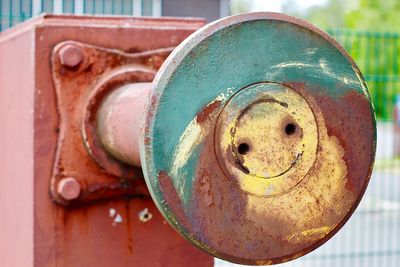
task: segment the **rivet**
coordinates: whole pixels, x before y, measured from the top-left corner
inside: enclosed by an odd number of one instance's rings
[[[58,193],[63,199],[68,201],[76,199],[80,196],[81,190],[81,186],[79,182],[76,179],[72,177],[62,179],[58,184],[57,187],[57,191]]]
[[[83,60],[83,55],[82,51],[80,47],[74,44],[68,44],[61,48],[59,52],[60,61],[63,66],[70,68],[76,68]]]

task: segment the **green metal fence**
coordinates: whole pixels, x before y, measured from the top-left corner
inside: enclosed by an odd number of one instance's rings
[[[1,31],[29,18],[32,16],[32,1],[8,1],[0,0],[0,31]]]
[[[400,59],[400,34],[396,33],[376,32],[367,32],[351,30],[332,30],[328,32],[335,37],[335,39],[341,43],[354,59],[363,73],[369,87],[376,111],[378,119],[385,120],[389,120],[393,118],[393,111],[396,95],[400,93],[400,75],[399,71]]]
[[[0,0],[0,31],[4,30],[35,15],[45,12],[46,13],[67,13],[90,14],[104,14],[127,15],[160,16],[161,14],[161,0],[16,0]]]

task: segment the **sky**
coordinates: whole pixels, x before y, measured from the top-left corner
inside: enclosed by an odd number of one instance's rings
[[[264,11],[281,12],[282,4],[286,1],[284,0],[252,0],[253,3],[251,11]],[[326,2],[326,0],[296,0],[297,3],[299,7],[303,8],[307,8],[313,5],[320,4],[322,4]]]

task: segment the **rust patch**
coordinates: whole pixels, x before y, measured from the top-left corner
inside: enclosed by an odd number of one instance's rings
[[[149,145],[151,142],[151,138],[149,137],[145,137],[144,140],[145,145]]]
[[[371,144],[375,143],[373,117],[373,112],[369,101],[365,95],[353,91],[351,91],[337,99],[333,99],[325,95],[319,94],[315,94],[313,97],[317,103],[325,119],[328,135],[337,137],[341,145],[344,149],[344,154],[343,159],[346,163],[348,171],[348,177],[346,185],[346,189],[350,190],[355,194],[359,194],[364,189],[366,182],[364,178],[369,176],[372,168],[372,163],[374,159],[374,149],[371,149]],[[290,87],[309,98],[311,97],[304,88],[304,84],[298,83],[287,83]],[[314,90],[316,93],[320,90]],[[357,113],[357,116],[352,115]]]
[[[358,93],[352,91],[345,95],[340,99],[342,103],[343,109],[336,109],[336,116],[333,116],[338,119],[332,121],[332,126],[328,130],[334,135],[338,137],[345,150],[344,158],[349,171],[349,175],[346,186],[347,189],[353,192],[359,193],[365,186],[365,180],[361,178],[367,177],[372,168],[371,162],[373,162],[374,158],[373,150],[370,149],[370,144],[374,142],[374,127],[373,123],[370,119],[373,115],[369,102],[366,97]],[[329,106],[324,108],[329,112],[334,112],[333,110],[329,110]],[[346,116],[352,113],[359,114],[356,116]],[[354,125],[358,125],[358,127],[354,127]]]
[[[238,189],[238,186],[228,182],[229,180],[218,166],[218,162],[215,156],[214,149],[214,139],[212,135],[208,135],[205,140],[196,171],[196,178],[193,185],[191,202],[190,206],[192,221],[198,237],[202,243],[200,247],[205,247],[212,250],[212,247],[218,248],[218,252],[214,252],[217,256],[245,264],[255,264],[252,258],[256,258],[260,255],[271,255],[279,253],[288,248],[288,242],[283,239],[277,239],[255,224],[249,223],[245,217],[247,210],[247,195]],[[270,231],[286,232],[284,230],[292,227],[284,221],[280,221],[272,217],[266,220],[261,214],[258,220],[262,221],[266,224],[274,225],[280,229],[274,228]],[[259,263],[266,264],[281,263],[282,259],[273,259]],[[255,241],[255,236],[264,236],[266,241]],[[243,254],[241,260],[231,256]],[[200,125],[205,128],[209,127],[210,121],[207,123]],[[241,230],[238,230],[239,225]]]
[[[158,177],[158,181],[160,185],[160,189],[163,194],[165,198],[165,202],[168,207],[173,213],[179,222],[179,224],[185,228],[185,231],[190,231],[193,229],[190,222],[186,219],[187,217],[185,213],[184,207],[178,195],[174,186],[171,178],[166,171],[160,171]],[[170,218],[171,222],[176,220],[171,217]]]
[[[212,186],[211,179],[210,175],[206,169],[203,174],[200,178],[198,184],[200,193],[204,196],[203,201],[206,206],[210,207],[214,205],[214,198],[212,194],[211,195],[212,190]]]
[[[128,250],[130,254],[133,254],[134,252],[133,248],[134,244],[133,239],[132,224],[130,214],[131,207],[130,206],[130,200],[126,200],[128,201],[125,201],[125,214],[126,226],[127,236]]]
[[[340,229],[355,209],[368,181],[370,166],[373,157],[371,147],[373,140],[373,124],[370,119],[372,115],[369,101],[360,94],[351,93],[333,101],[327,97],[308,93],[303,84],[291,83],[287,85],[300,94],[315,110],[318,129],[318,138],[324,141],[317,148],[318,157],[315,163],[302,181],[292,190],[272,198],[253,196],[241,190],[236,181],[227,175],[219,165],[215,148],[214,129],[219,109],[212,102],[200,112],[196,120],[200,128],[202,141],[192,187],[190,201],[184,208],[171,179],[166,172],[159,172],[159,182],[166,200],[179,225],[183,223],[190,234],[195,236],[197,240],[193,241],[197,246],[225,259],[246,264],[272,264],[285,262],[303,255],[322,245]],[[232,157],[229,147],[226,157]],[[364,122],[360,122],[362,116],[368,118]],[[301,138],[303,129],[297,133]],[[355,117],[353,112],[360,114]],[[301,154],[296,160],[301,160]],[[187,228],[188,223],[193,228]],[[360,159],[362,164],[358,166]],[[333,202],[338,204],[332,206]]]
[[[196,119],[197,123],[203,123],[208,119],[209,119],[210,114],[214,112],[214,110],[218,108],[221,104],[221,101],[219,100],[215,100],[209,104],[204,108],[197,114]]]

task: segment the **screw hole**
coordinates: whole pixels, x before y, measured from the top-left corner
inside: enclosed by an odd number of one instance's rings
[[[290,136],[291,135],[292,135],[296,132],[297,128],[295,124],[291,123],[290,123],[286,125],[285,129],[285,133]]]
[[[144,209],[144,210],[139,213],[139,219],[140,221],[145,223],[146,222],[150,220],[151,220],[153,215],[149,212],[147,208]]]
[[[249,145],[245,143],[241,143],[238,147],[238,151],[241,155],[245,155],[248,154],[248,153],[250,149]]]

